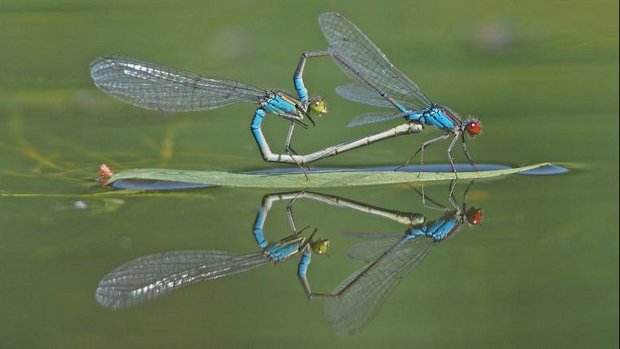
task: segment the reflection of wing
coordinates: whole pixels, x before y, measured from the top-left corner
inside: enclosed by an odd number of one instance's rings
[[[105,276],[100,282],[96,291],[96,299],[103,306],[114,309],[128,308],[143,303],[177,289],[199,282],[218,278],[246,271],[267,263],[269,260],[262,252],[242,255],[221,251],[175,251],[141,257],[122,265]]]
[[[415,83],[400,71],[389,61],[384,53],[355,25],[338,13],[324,13],[319,16],[319,25],[329,44],[329,51],[336,54],[348,64],[346,65],[336,61],[343,71],[357,82],[362,84],[366,83],[355,73],[360,74],[374,85],[395,99],[405,101],[415,109],[420,110],[432,104]]]
[[[391,232],[347,232],[342,235],[350,237],[369,239],[373,239],[353,244],[347,251],[349,258],[366,263],[376,260],[379,256],[387,251],[396,244],[397,244],[404,234]]]
[[[103,57],[92,62],[90,68],[91,76],[96,86],[105,92],[125,102],[147,109],[167,111],[195,111],[213,109],[237,102],[257,102],[266,95],[267,91],[236,81],[204,77],[200,75],[162,66],[156,64],[127,58],[115,57]]]
[[[340,297],[329,298],[325,305],[325,314],[337,333],[353,334],[366,327],[380,307],[390,292],[407,273],[423,260],[430,250],[433,244],[433,240],[425,237],[420,237],[398,242],[391,251],[387,251],[375,262],[371,263],[354,273],[346,279],[335,289],[334,293],[339,293]]]

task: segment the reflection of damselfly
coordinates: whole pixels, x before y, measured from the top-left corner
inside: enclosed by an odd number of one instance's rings
[[[309,99],[307,90],[298,91],[298,100],[281,91],[261,89],[243,82],[208,77],[133,59],[117,57],[103,57],[92,62],[90,68],[91,76],[96,86],[105,92],[121,100],[136,106],[148,109],[175,112],[209,110],[240,102],[259,103],[253,116],[250,128],[265,161],[273,162],[294,163],[301,166],[314,161],[379,141],[400,134],[418,132],[422,127],[418,125],[408,125],[372,136],[335,145],[304,155],[299,155],[293,150],[291,145],[294,128],[296,124],[307,127],[303,120],[305,116],[314,124],[310,116],[312,112],[323,114],[328,111],[323,99],[317,97]],[[292,122],[285,143],[285,154],[273,153],[262,132],[262,123],[266,113],[272,113]]]
[[[365,114],[349,122],[350,126],[361,125],[404,117],[406,124],[413,124],[433,126],[445,132],[445,134],[426,142],[408,159],[407,164],[420,152],[422,164],[424,149],[436,142],[453,137],[448,149],[448,157],[452,167],[452,171],[456,172],[451,152],[458,139],[461,138],[462,149],[471,165],[475,168],[473,161],[467,150],[465,137],[465,133],[474,136],[481,133],[481,126],[478,120],[472,119],[463,122],[455,112],[428,99],[416,84],[392,64],[385,55],[360,29],[340,14],[334,13],[324,13],[319,16],[319,25],[329,44],[328,51],[308,51],[303,54],[294,77],[295,86],[300,94],[307,93],[303,80],[303,73],[307,57],[331,56],[345,73],[355,81],[355,83],[337,88],[337,92],[346,99],[380,107],[395,107],[398,112],[386,114]]]
[[[452,209],[445,208],[421,193],[425,205],[429,202],[436,208],[443,210],[444,214],[440,218],[426,222],[424,216],[414,213],[405,213],[383,209],[335,197],[306,193],[302,195],[328,203],[378,215],[410,226],[404,234],[394,233],[349,233],[349,235],[360,238],[375,238],[370,241],[354,244],[349,251],[349,257],[368,263],[342,281],[331,294],[310,293],[310,298],[326,298],[325,311],[326,316],[332,324],[336,332],[352,334],[364,328],[373,318],[387,296],[400,280],[425,258],[435,244],[449,238],[462,228],[465,222],[475,226],[482,220],[482,208],[467,207],[465,197],[470,188],[471,183],[464,192],[462,206],[457,205],[453,195],[452,184],[450,190],[450,201]]]
[[[216,279],[244,272],[266,264],[284,262],[299,256],[298,275],[304,287],[308,284],[306,279],[312,253],[320,255],[326,254],[329,246],[329,239],[314,239],[315,231],[306,238],[303,234],[303,228],[300,232],[295,229],[292,217],[288,220],[292,223],[293,234],[275,243],[267,243],[263,233],[263,227],[268,209],[260,209],[253,228],[254,237],[261,248],[258,252],[243,254],[214,250],[176,251],[154,254],[138,258],[119,267],[103,277],[96,290],[96,299],[103,306],[113,309],[122,309],[141,304],[178,289],[197,283]]]
[[[424,205],[444,211],[440,218],[428,222],[422,214],[417,213],[397,211],[378,207],[335,196],[310,192],[295,192],[266,195],[263,201],[262,210],[269,210],[273,202],[279,200],[291,200],[288,207],[290,220],[292,216],[292,207],[297,200],[308,199],[339,207],[351,209],[389,219],[409,226],[404,234],[394,233],[348,233],[356,238],[373,238],[373,240],[353,245],[349,251],[350,257],[368,263],[340,283],[332,293],[318,293],[312,291],[306,279],[302,279],[306,293],[312,299],[319,298],[326,299],[325,313],[336,331],[342,333],[354,333],[364,328],[372,319],[390,292],[406,274],[421,262],[435,244],[449,238],[462,228],[465,222],[471,225],[478,225],[482,218],[482,208],[467,207],[466,196],[473,182],[465,189],[461,207],[457,203],[452,194],[455,182],[451,182],[449,199],[452,209],[448,209],[420,192]],[[261,220],[260,211],[256,222]]]
[[[310,192],[298,192],[269,194],[264,197],[253,226],[253,235],[261,250],[253,253],[242,254],[220,251],[173,251],[138,258],[117,268],[102,278],[96,291],[96,300],[107,308],[118,309],[132,307],[186,286],[247,271],[265,264],[282,262],[300,256],[297,273],[308,299],[326,299],[325,312],[337,332],[355,333],[369,323],[389,293],[404,276],[427,255],[434,243],[444,240],[459,230],[466,221],[475,226],[482,218],[482,209],[467,208],[465,201],[461,207],[456,204],[451,191],[450,199],[453,209],[446,209],[421,193],[424,204],[428,202],[445,211],[441,218],[428,222],[423,214],[386,209],[335,196]],[[371,237],[376,239],[351,246],[349,254],[353,258],[362,260],[369,263],[348,277],[331,293],[313,293],[307,278],[308,269],[312,254],[325,255],[329,247],[329,240],[303,236],[303,231],[297,230],[292,210],[295,202],[302,199],[307,199],[338,207],[352,209],[360,212],[385,218],[409,226],[404,235],[395,233],[351,233],[356,237]],[[268,214],[275,201],[288,200],[287,210],[290,227],[296,233],[273,244],[266,242],[263,229]]]

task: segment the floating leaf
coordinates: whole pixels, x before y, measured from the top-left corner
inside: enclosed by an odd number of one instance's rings
[[[250,188],[322,188],[379,185],[416,182],[442,181],[455,179],[455,174],[451,172],[420,172],[385,170],[330,170],[312,171],[305,176],[300,173],[280,173],[274,172],[234,173],[215,171],[196,171],[165,169],[131,169],[121,171],[110,178],[109,183],[113,185],[121,181],[150,181],[162,183],[183,183],[190,186],[211,185]],[[458,173],[458,179],[466,180],[490,178],[555,166],[549,163],[541,163],[529,166],[514,168],[505,168]]]

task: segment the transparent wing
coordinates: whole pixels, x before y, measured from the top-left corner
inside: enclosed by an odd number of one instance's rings
[[[395,113],[383,113],[369,112],[357,116],[347,122],[346,127],[355,127],[367,125],[379,122],[389,121],[405,117],[404,114],[399,112]]]
[[[342,293],[340,297],[329,298],[325,305],[325,314],[337,333],[352,334],[358,332],[367,326],[377,313],[387,296],[404,276],[423,260],[430,250],[433,244],[433,240],[429,238],[416,238],[394,246],[394,248],[385,252],[380,258],[357,271],[347,278],[335,289],[334,293]]]
[[[359,83],[347,84],[349,85],[338,86],[336,89],[337,94],[344,98],[356,102],[376,106],[390,108],[394,107],[386,99],[381,96],[374,90],[368,87],[368,85],[360,85]]]
[[[343,232],[342,235],[349,238],[366,239],[374,239],[393,238],[398,239],[396,238],[401,238],[403,234],[394,232]]]
[[[388,250],[397,243],[402,238],[403,234],[391,232],[346,232],[344,235],[348,237],[371,239],[371,240],[364,241],[353,244],[347,251],[349,258],[366,263],[376,260],[381,254]]]
[[[262,252],[240,255],[222,251],[176,251],[150,255],[138,258],[119,267],[103,277],[96,290],[96,298],[99,303],[107,308],[118,309],[128,308],[146,302],[175,290],[198,282],[215,279],[249,270],[269,262],[269,260]]]
[[[415,83],[393,65],[382,51],[355,25],[338,13],[324,13],[319,16],[319,24],[329,44],[329,50],[347,62],[347,66],[335,60],[345,73],[359,83],[366,83],[358,77],[357,72],[362,75],[374,85],[395,99],[407,102],[414,109],[419,110],[431,105],[430,101]]]
[[[258,102],[260,98],[266,96],[268,92],[250,85],[236,81],[204,77],[196,74],[133,59],[117,57],[103,57],[92,62],[90,66],[91,76],[96,86],[110,95],[130,104],[147,109],[166,111],[194,111],[214,109],[236,102]]]

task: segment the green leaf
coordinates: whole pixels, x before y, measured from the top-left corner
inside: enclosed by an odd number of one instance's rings
[[[215,171],[192,171],[168,169],[130,169],[118,173],[110,178],[109,184],[122,179],[153,180],[216,185],[249,188],[322,188],[379,185],[416,182],[442,181],[455,179],[455,174],[451,172],[429,172],[415,173],[394,171],[364,171],[342,172],[325,172],[309,173],[307,178],[302,174],[256,174],[234,173]],[[458,173],[458,179],[483,179],[517,173],[551,165],[550,163],[542,163],[523,167],[486,171]]]

